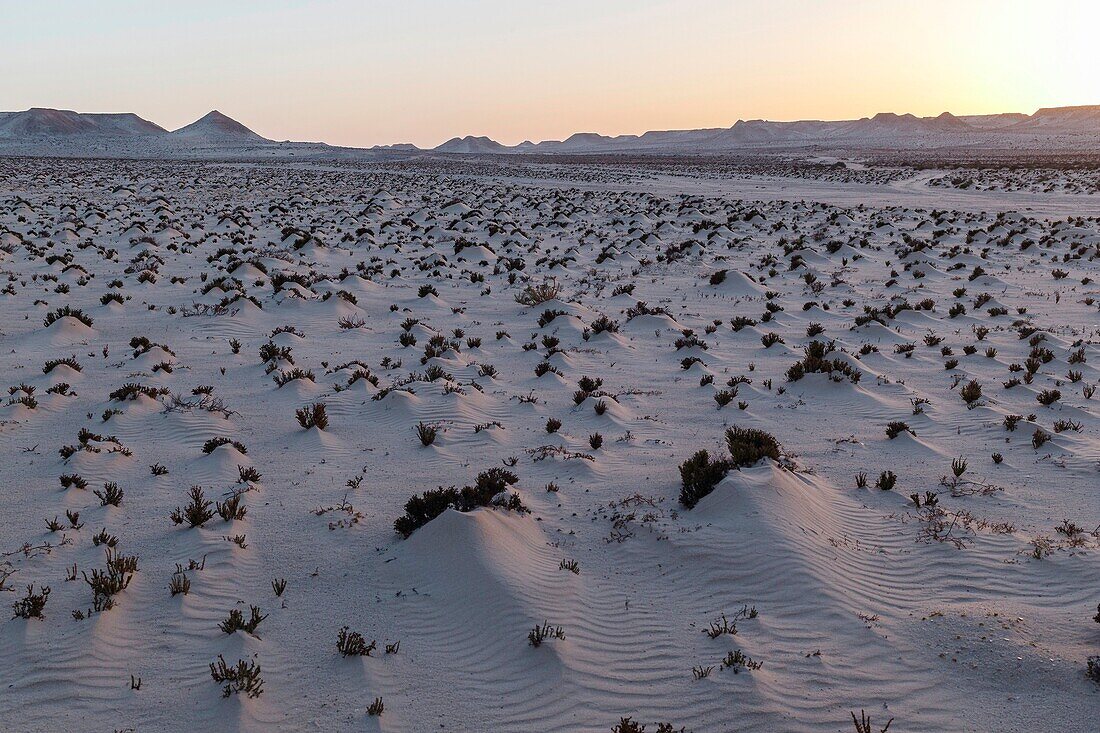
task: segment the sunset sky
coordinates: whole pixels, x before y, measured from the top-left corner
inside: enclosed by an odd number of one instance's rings
[[[1100,77],[1094,42],[1100,7],[1085,0],[877,0],[774,0],[754,2],[705,0],[404,1],[224,2],[197,0],[169,4],[118,0],[31,3],[0,0],[0,109],[11,111],[37,106],[92,112],[132,111],[172,130],[216,108],[269,137],[361,146],[405,141],[431,147],[455,135],[486,135],[505,143],[562,138],[580,130],[612,134],[732,125],[737,119],[850,119],[890,111],[928,115],[1034,111],[1037,107],[1100,103]]]

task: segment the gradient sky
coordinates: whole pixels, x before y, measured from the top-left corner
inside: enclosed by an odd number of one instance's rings
[[[612,134],[731,125],[738,119],[852,119],[882,111],[971,114],[1008,111],[1033,112],[1037,107],[1100,103],[1100,65],[1095,52],[1100,5],[1086,0],[676,0],[511,0],[280,1],[184,0],[173,3],[124,0],[36,1],[0,0],[0,110],[19,110],[38,105],[90,112],[131,111],[173,130],[216,108],[268,137],[361,146],[402,141],[429,147],[455,135],[484,134],[505,143],[562,138],[580,130]]]

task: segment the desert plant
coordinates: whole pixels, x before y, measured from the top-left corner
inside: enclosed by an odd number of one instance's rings
[[[220,654],[215,663],[210,663],[210,669],[213,680],[217,683],[224,683],[223,696],[227,698],[232,694],[244,693],[250,698],[256,698],[262,694],[264,681],[261,676],[261,667],[258,663],[240,660],[233,666],[228,666]]]
[[[214,516],[215,512],[211,509],[213,503],[205,499],[202,488],[198,486],[192,486],[189,491],[190,503],[183,509],[177,507],[170,516],[171,520],[178,525],[186,521],[191,528],[200,527]]]
[[[536,306],[559,297],[562,291],[561,287],[556,280],[550,279],[538,284],[528,285],[519,293],[515,295],[516,302],[522,305],[529,306]]]
[[[976,402],[982,398],[982,388],[980,383],[976,380],[971,380],[960,389],[960,396],[968,405]]]
[[[440,487],[412,497],[405,504],[405,515],[397,519],[394,525],[395,531],[407,538],[417,529],[423,526],[451,507],[463,513],[492,505],[516,511],[527,511],[515,493],[503,501],[496,498],[518,481],[518,476],[504,468],[494,467],[478,475],[473,486],[467,486],[461,489]]]
[[[734,426],[727,429],[725,437],[730,456],[731,466],[739,468],[755,465],[759,460],[766,457],[776,461],[780,459],[781,447],[775,437],[764,431],[752,428],[742,428]]]
[[[228,617],[219,624],[219,628],[226,634],[232,634],[238,630],[242,630],[250,634],[254,635],[257,627],[268,616],[262,614],[259,608],[254,605],[250,607],[250,617],[246,620],[243,613],[240,609],[232,609]]]
[[[371,656],[377,645],[376,641],[372,641],[368,644],[361,633],[350,631],[348,626],[344,626],[338,631],[337,646],[338,651],[345,657],[352,656]]]
[[[529,644],[533,647],[538,648],[546,640],[565,639],[565,635],[561,626],[550,626],[549,623],[544,621],[544,624],[540,626],[536,625],[529,633],[527,637]]]
[[[43,612],[51,590],[49,586],[40,586],[39,591],[35,594],[33,585],[27,585],[26,596],[12,604],[13,618],[31,619],[35,618],[39,619],[43,618]]]
[[[295,414],[297,420],[303,429],[309,429],[315,427],[319,430],[325,430],[328,425],[327,409],[325,403],[318,402],[298,409]]]
[[[861,716],[858,720],[853,712],[850,712],[856,733],[874,733],[870,719],[861,709]],[[893,721],[892,717],[878,733],[887,733],[890,726]]]
[[[120,506],[122,501],[124,492],[115,482],[105,482],[103,490],[96,490],[93,492],[100,500],[102,506]]]
[[[912,434],[915,434],[907,423],[900,421],[892,421],[887,424],[885,431],[887,437],[892,440],[902,433],[904,432]]]
[[[418,437],[423,446],[427,447],[433,444],[437,436],[437,428],[433,426],[429,426],[422,422],[419,422],[415,429]]]
[[[701,449],[690,458],[682,463],[679,468],[682,482],[680,497],[680,503],[688,509],[693,508],[699,500],[711,493],[717,485],[726,475],[730,468],[729,462],[719,459],[712,460],[706,449]]]
[[[1056,389],[1052,390],[1044,390],[1036,396],[1036,400],[1041,404],[1048,407],[1057,401],[1061,398],[1061,394],[1059,390]]]
[[[44,325],[48,327],[62,318],[67,317],[71,317],[77,320],[86,326],[91,327],[94,320],[80,309],[66,305],[58,308],[47,314],[44,320]]]
[[[241,503],[242,497],[242,493],[234,493],[223,502],[216,502],[215,507],[217,514],[226,522],[237,520],[243,520],[248,508]]]

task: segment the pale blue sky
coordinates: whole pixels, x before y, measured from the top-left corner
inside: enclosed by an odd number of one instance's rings
[[[1097,4],[1083,0],[923,0],[772,0],[768,2],[697,0],[621,0],[352,2],[348,0],[241,2],[186,1],[172,4],[125,0],[0,2],[0,110],[45,106],[90,111],[132,111],[172,129],[216,107],[267,136],[355,145],[400,142],[434,145],[453,135],[484,134],[507,143],[563,137],[573,132],[638,133],[651,129],[728,126],[740,118],[853,118],[887,110],[920,114],[1031,111],[1040,106],[1100,103],[1100,78],[1093,37],[1100,20]]]

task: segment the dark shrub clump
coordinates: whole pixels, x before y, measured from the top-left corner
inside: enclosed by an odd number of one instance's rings
[[[478,508],[493,505],[517,511],[527,511],[516,493],[501,501],[493,501],[496,497],[518,481],[518,476],[503,468],[495,467],[479,474],[474,485],[459,489],[455,487],[440,487],[409,498],[405,506],[406,514],[395,521],[394,529],[406,539],[415,531],[440,515],[450,507],[462,512],[468,512]]]

